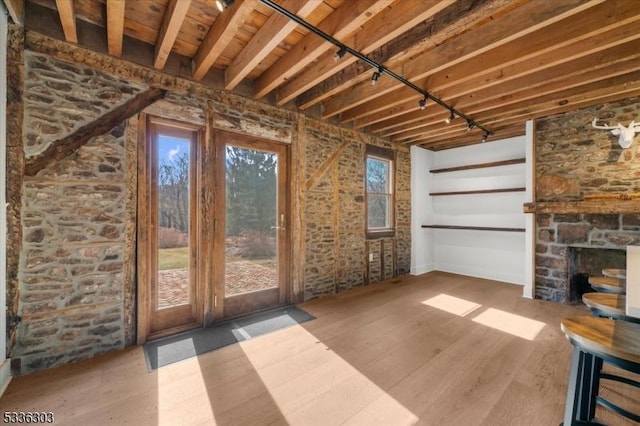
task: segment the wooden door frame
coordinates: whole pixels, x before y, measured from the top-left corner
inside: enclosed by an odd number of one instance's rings
[[[199,126],[140,113],[138,122],[137,171],[138,180],[137,251],[137,292],[138,296],[137,341],[140,345],[148,340],[172,334],[185,330],[203,325],[204,311],[204,297],[208,283],[202,281],[200,271],[203,262],[196,262],[196,250],[200,242],[199,233],[201,226],[201,197],[197,196],[201,193],[202,182],[200,178],[202,145],[204,141],[204,130]],[[150,155],[152,154],[150,127],[155,125],[164,126],[197,133],[196,140],[191,152],[194,164],[190,166],[190,182],[194,183],[190,191],[190,233],[190,254],[192,261],[190,266],[191,274],[190,280],[194,280],[196,301],[192,309],[194,320],[190,323],[157,331],[152,330],[152,319],[153,305],[151,285],[152,278],[156,271],[155,257],[152,252],[156,246],[156,236],[152,235],[151,229],[153,225],[148,222],[149,216],[145,214],[153,203],[155,195],[149,191],[152,183]]]
[[[278,212],[283,212],[285,225],[283,235],[279,235],[285,247],[279,249],[278,273],[279,283],[277,299],[280,305],[290,302],[291,296],[291,234],[290,199],[291,195],[290,184],[291,180],[290,171],[290,145],[253,136],[216,129],[213,134],[215,155],[217,160],[215,170],[215,197],[224,199],[225,187],[225,167],[221,167],[224,163],[226,156],[226,145],[230,144],[244,148],[268,151],[281,150],[283,162],[278,164],[278,174],[282,173],[285,180],[284,184],[279,189]],[[223,201],[215,206],[214,221],[216,230],[214,240],[214,290],[213,316],[217,320],[225,320],[239,315],[228,314],[224,309],[224,292],[225,258],[224,253],[226,242],[224,229],[226,209],[226,205]]]

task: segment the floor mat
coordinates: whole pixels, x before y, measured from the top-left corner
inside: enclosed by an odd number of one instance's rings
[[[209,328],[202,328],[146,343],[143,346],[148,369],[151,371],[163,366],[220,348],[238,342],[250,339],[267,333],[311,320],[316,318],[295,306],[287,306],[278,309],[227,322],[219,324]]]

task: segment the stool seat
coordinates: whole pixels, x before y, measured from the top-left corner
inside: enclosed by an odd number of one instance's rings
[[[605,276],[610,277],[626,280],[626,269],[620,269],[608,268],[602,270],[602,274]]]
[[[603,362],[616,367],[640,375],[640,324],[625,321],[589,316],[563,318],[561,328],[574,347],[571,365],[563,425],[589,425],[600,424],[593,421],[596,413],[596,406],[599,405],[629,419],[640,422],[640,414],[632,412],[599,395],[600,380],[609,380],[640,388],[640,382],[623,376],[602,372]]]
[[[625,306],[626,308],[626,297],[622,295],[610,293],[601,293],[594,292],[590,293],[584,293],[582,299],[585,305],[602,316],[617,318],[621,318],[626,317]]]
[[[640,370],[640,324],[588,316],[564,318],[561,323],[561,329],[570,340],[587,351],[607,356],[615,357],[636,364]]]
[[[589,285],[597,291],[619,294],[626,294],[626,288],[625,284],[621,282],[621,280],[617,278],[609,277],[594,276],[589,278]]]

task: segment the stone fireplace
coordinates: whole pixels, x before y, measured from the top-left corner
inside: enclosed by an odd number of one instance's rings
[[[535,297],[561,303],[580,303],[581,294],[589,289],[585,282],[589,276],[600,275],[603,268],[626,268],[626,257],[625,253],[627,245],[640,245],[640,214],[548,214],[536,214],[537,236],[535,263]]]
[[[640,142],[637,136],[629,149],[623,149],[618,145],[616,135],[591,127],[591,121],[595,118],[611,124],[621,123],[626,125],[633,120],[640,121],[640,97],[635,97],[612,103],[608,103],[538,119],[535,125],[535,202],[525,204],[525,212],[535,214],[536,232],[534,293],[536,298],[563,303],[580,303],[582,291],[589,290],[588,275],[602,275],[602,268],[626,268],[626,246],[640,244]]]

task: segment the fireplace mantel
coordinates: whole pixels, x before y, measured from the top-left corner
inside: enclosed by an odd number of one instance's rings
[[[640,213],[640,200],[585,200],[583,201],[538,202],[528,203],[523,204],[524,213],[545,213],[568,214],[580,214],[584,213],[591,214],[627,214]]]

